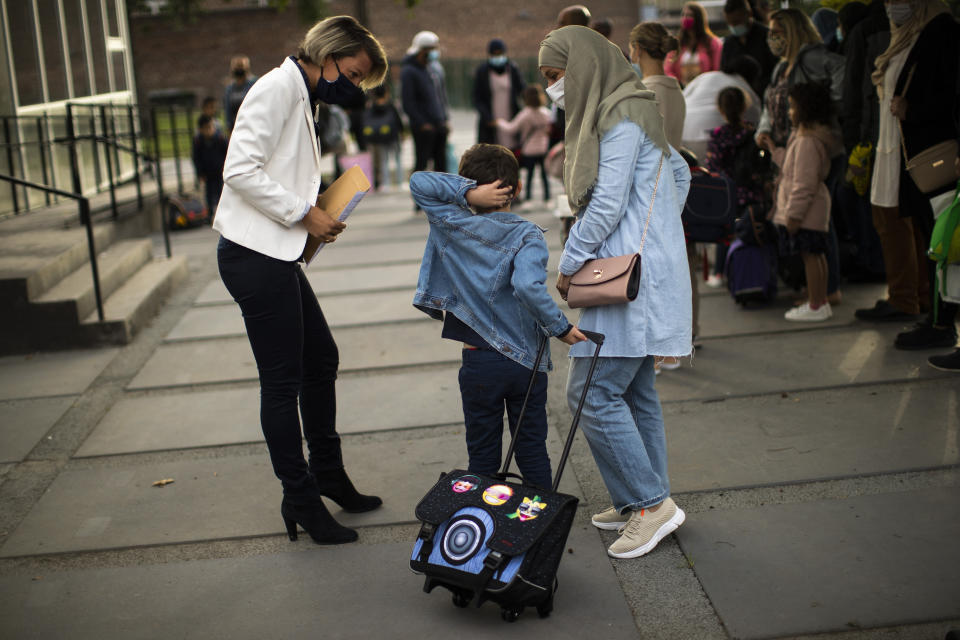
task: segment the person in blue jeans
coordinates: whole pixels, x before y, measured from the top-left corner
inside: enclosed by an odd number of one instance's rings
[[[668,144],[654,94],[646,90],[618,48],[590,29],[573,25],[552,31],[540,46],[539,68],[549,85],[545,92],[566,112],[564,180],[569,207],[577,216],[560,260],[557,288],[565,299],[571,278],[588,260],[638,252],[643,256],[638,296],[628,303],[585,308],[578,324],[588,330],[605,334],[605,341],[583,409],[581,425],[613,504],[592,517],[595,527],[620,531],[620,537],[607,550],[615,558],[641,557],[684,522],[685,514],[670,497],[665,431],[660,403],[654,384],[654,364],[657,357],[682,357],[692,354],[692,299],[681,214],[689,190],[690,172],[679,153]],[[591,353],[580,344],[572,346],[567,392],[568,404],[574,408],[587,381]]]
[[[519,165],[513,153],[500,145],[480,144],[471,147],[462,157],[458,175],[430,172],[415,172],[409,181],[414,201],[425,211],[430,227],[413,304],[435,319],[443,320],[442,337],[463,343],[462,364],[459,374],[470,472],[489,475],[497,472],[501,461],[504,408],[508,417],[511,434],[516,432],[517,420],[534,366],[539,342],[553,335],[569,345],[587,339],[566,318],[546,289],[548,251],[543,233],[538,226],[510,212],[511,202],[520,194]],[[548,352],[537,373],[515,449],[518,467],[526,481],[548,489],[551,485],[551,468],[545,442],[548,429],[546,415],[547,371],[552,368]]]

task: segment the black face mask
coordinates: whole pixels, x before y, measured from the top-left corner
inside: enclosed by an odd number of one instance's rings
[[[233,70],[233,76],[236,78],[241,78],[245,77],[246,73],[245,69],[239,68],[238,68]]]
[[[363,105],[365,100],[363,90],[343,75],[335,61],[339,75],[336,81],[330,83],[321,76],[312,95],[313,102],[322,101],[328,104],[334,104],[348,108]]]

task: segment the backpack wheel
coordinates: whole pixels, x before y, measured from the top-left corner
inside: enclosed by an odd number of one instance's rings
[[[471,600],[471,597],[461,592],[455,592],[452,596],[452,601],[454,605],[459,608],[466,608],[469,604]]]
[[[503,621],[510,623],[516,622],[519,618],[522,612],[522,608],[517,609],[505,608],[501,608],[501,617]]]

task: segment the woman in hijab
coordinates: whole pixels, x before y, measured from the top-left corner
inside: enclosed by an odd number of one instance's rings
[[[547,94],[566,112],[564,181],[569,204],[576,217],[559,264],[558,290],[565,299],[571,278],[588,260],[641,252],[642,274],[637,298],[633,302],[584,309],[578,326],[607,335],[583,410],[582,427],[610,495],[612,506],[592,517],[593,524],[602,529],[620,530],[621,536],[607,551],[614,558],[631,558],[646,554],[683,522],[685,515],[670,498],[666,446],[661,406],[654,385],[654,357],[681,357],[691,355],[691,290],[680,214],[687,196],[691,174],[680,154],[669,146],[653,92],[646,90],[618,48],[589,28],[571,26],[552,31],[541,44],[538,67],[548,83]],[[568,400],[573,410],[587,380],[590,348],[574,345],[568,381]]]
[[[934,263],[925,257],[933,224],[933,215],[928,198],[933,195],[921,193],[903,166],[903,153],[910,157],[935,144],[958,137],[955,115],[957,107],[956,86],[958,75],[960,29],[942,0],[887,0],[886,9],[891,25],[891,37],[889,47],[876,58],[872,79],[880,97],[879,130],[870,197],[874,224],[880,239],[888,280],[889,300],[879,300],[873,308],[857,310],[856,317],[866,320],[902,320],[929,309],[932,302]],[[903,349],[924,349],[954,346],[957,336],[955,325],[956,305],[942,304],[934,319],[933,312],[913,329],[896,336],[895,347]]]

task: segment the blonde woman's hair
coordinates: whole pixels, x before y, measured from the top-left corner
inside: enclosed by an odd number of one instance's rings
[[[669,33],[663,25],[657,22],[644,22],[636,25],[630,32],[629,41],[631,45],[635,45],[657,60],[663,60],[669,52],[679,49],[679,42],[677,38]]]
[[[297,55],[301,60],[321,66],[328,56],[333,56],[334,60],[357,55],[362,51],[366,52],[372,62],[370,71],[360,82],[360,88],[367,89],[381,85],[387,73],[387,56],[382,46],[371,33],[352,16],[334,16],[318,22],[307,32],[299,46]]]
[[[772,13],[769,18],[771,22],[775,21],[783,28],[786,47],[783,58],[790,62],[794,62],[801,48],[808,44],[821,43],[822,39],[809,17],[800,10],[792,8],[778,10]]]

